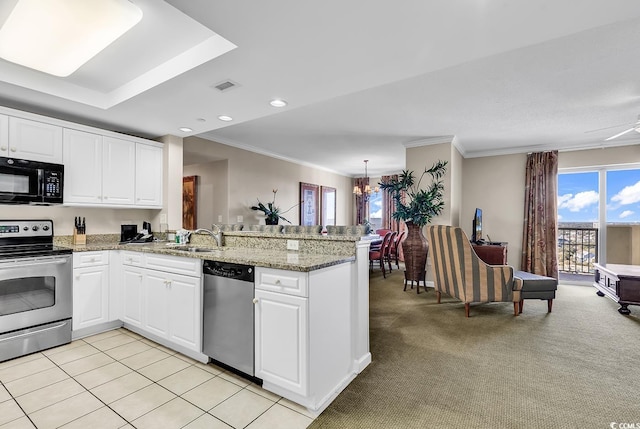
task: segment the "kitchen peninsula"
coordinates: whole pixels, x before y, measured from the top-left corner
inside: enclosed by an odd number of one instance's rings
[[[209,235],[193,235],[188,246],[162,242],[139,245],[119,245],[115,236],[88,236],[87,245],[72,247],[68,237],[58,237],[58,244],[70,246],[74,252],[74,338],[122,326],[200,361],[207,362],[208,358],[202,351],[203,296],[202,260],[237,263],[255,266],[254,324],[255,336],[255,376],[263,381],[264,388],[306,407],[314,413],[319,413],[370,363],[368,311],[368,243],[355,236],[332,236],[238,232],[224,233],[224,247],[217,247]],[[298,251],[286,250],[297,246]]]

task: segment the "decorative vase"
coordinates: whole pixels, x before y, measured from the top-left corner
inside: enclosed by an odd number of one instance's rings
[[[268,225],[278,225],[279,219],[277,218],[274,219],[269,217],[266,217],[265,220],[265,224]]]
[[[405,272],[405,279],[408,281],[425,281],[425,274],[426,262],[429,248],[427,240],[422,231],[422,227],[417,225],[410,221],[406,221],[406,225],[408,230],[406,237],[401,243],[404,259],[406,271]]]

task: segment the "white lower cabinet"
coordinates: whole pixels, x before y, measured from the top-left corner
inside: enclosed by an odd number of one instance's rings
[[[200,353],[202,345],[202,261],[198,259],[129,252],[124,252],[122,260],[123,267],[122,316],[123,322],[139,328],[144,332],[170,343]]]
[[[255,313],[255,360],[256,376],[264,380],[272,382],[293,392],[303,395],[307,394],[308,376],[307,378],[308,351],[307,342],[308,298],[299,297],[255,289],[255,296],[257,302]]]
[[[122,286],[121,291],[122,301],[121,307],[122,321],[139,328],[143,327],[143,298],[144,276],[144,270],[140,267],[124,265],[122,271]]]
[[[264,388],[302,405],[315,412],[321,412],[355,375],[353,361],[351,336],[352,296],[351,281],[353,264],[346,263],[308,272],[298,272],[256,267],[255,300],[255,376],[262,379]]]
[[[73,285],[73,321],[72,325],[74,331],[104,323],[109,322],[109,270],[108,261],[102,262],[79,264],[75,263],[77,259],[74,254]],[[95,253],[100,254],[103,252],[96,252]]]
[[[173,342],[194,350],[200,350],[201,320],[195,316],[201,313],[200,307],[200,278],[191,277],[165,272],[146,270],[145,287],[145,319],[144,328],[154,334],[168,339]]]

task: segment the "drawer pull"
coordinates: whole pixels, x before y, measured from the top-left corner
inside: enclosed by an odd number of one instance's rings
[[[277,279],[275,282],[276,285],[280,285],[281,283],[280,279]]]
[[[256,304],[260,301],[256,298],[253,298],[252,302],[255,304]]]

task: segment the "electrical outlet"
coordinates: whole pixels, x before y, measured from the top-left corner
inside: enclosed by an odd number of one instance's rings
[[[160,213],[160,223],[162,224],[166,224],[167,222],[167,215],[166,213],[162,213],[161,215]]]
[[[218,215],[218,222],[222,222],[223,221],[223,217],[222,215]]]
[[[287,240],[287,250],[295,250],[295,251],[299,250],[299,241],[297,240]]]
[[[238,215],[237,218],[237,222],[239,223],[243,222],[243,217],[242,215]]]

